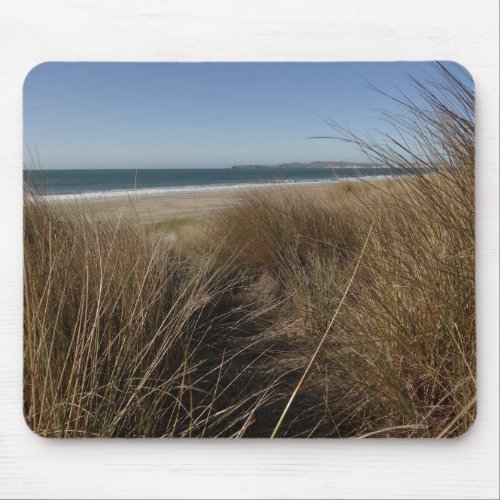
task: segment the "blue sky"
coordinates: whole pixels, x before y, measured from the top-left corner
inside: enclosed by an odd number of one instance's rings
[[[27,76],[24,87],[24,127],[25,165],[31,165],[28,147],[38,150],[42,168],[172,168],[227,167],[236,164],[272,164],[296,161],[367,161],[353,146],[333,140],[310,139],[311,136],[328,135],[334,133],[323,120],[329,117],[360,132],[383,127],[375,109],[394,107],[391,102],[367,88],[367,81],[393,94],[397,88],[411,92],[408,74],[420,77],[433,72],[428,63],[45,63],[34,68]]]

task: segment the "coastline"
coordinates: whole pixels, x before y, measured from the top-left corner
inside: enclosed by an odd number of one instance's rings
[[[236,190],[253,189],[281,186],[302,186],[316,184],[328,184],[346,180],[353,181],[358,180],[354,178],[350,179],[341,179],[337,180],[333,179],[323,180],[270,182],[231,184],[217,184],[197,186],[163,187],[133,189],[127,190],[118,190],[96,191],[77,193],[66,193],[41,195],[47,201],[68,201],[87,200],[109,198],[128,198],[140,196],[178,195],[199,193],[206,192],[215,192]]]
[[[83,209],[88,216],[95,219],[103,219],[117,215],[123,219],[134,218],[143,223],[159,222],[170,218],[183,217],[190,217],[197,218],[206,216],[218,210],[229,207],[237,203],[248,191],[263,190],[297,190],[321,192],[341,183],[385,180],[389,176],[368,176],[370,177],[350,178],[296,182],[262,183],[216,186],[212,185],[194,187],[141,189],[133,191],[112,191],[92,193],[83,193],[75,195],[47,195],[42,198],[50,203],[62,202],[63,206],[77,206]]]
[[[223,189],[195,190],[180,192],[142,193],[138,192],[117,196],[99,196],[64,199],[64,206],[79,206],[90,218],[101,219],[118,216],[123,219],[136,219],[142,223],[160,222],[170,218],[199,218],[207,216],[219,210],[230,207],[238,203],[248,191],[263,190],[281,190],[286,189],[322,192],[337,183],[327,182],[267,184],[255,186],[229,187]]]
[[[371,180],[376,181],[391,178],[391,175],[371,175],[369,176],[347,177],[328,179],[321,179],[301,181],[289,180],[277,182],[244,183],[224,184],[210,184],[198,186],[161,187],[124,190],[93,191],[77,193],[68,193],[46,194],[41,195],[45,201],[71,201],[92,199],[99,198],[114,198],[125,197],[166,195],[189,194],[201,192],[214,192],[232,190],[256,189],[261,188],[281,186],[304,186],[320,184],[335,184],[345,182],[354,182]]]

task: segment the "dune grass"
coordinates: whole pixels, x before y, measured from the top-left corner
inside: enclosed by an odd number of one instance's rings
[[[40,435],[62,437],[99,436],[157,436],[214,434],[228,432],[240,422],[254,398],[263,403],[266,399],[260,388],[251,388],[238,398],[238,378],[235,374],[239,352],[225,351],[220,331],[238,312],[231,304],[231,297],[242,280],[218,266],[216,274],[211,271],[213,256],[209,253],[189,262],[163,239],[150,236],[139,226],[118,224],[114,221],[97,223],[88,221],[78,209],[70,210],[34,198],[25,205],[25,414],[31,428]],[[238,322],[244,325],[246,312],[239,311]],[[233,415],[237,408],[241,414]]]
[[[292,189],[249,192],[243,201],[203,222],[183,244],[162,235],[192,225],[192,221],[176,220],[146,228],[129,221],[88,221],[78,207],[70,209],[27,195],[24,214],[25,272],[24,406],[27,423],[39,435],[55,437],[133,436],[192,437],[455,437],[466,431],[475,418],[476,406],[474,235],[474,141],[473,96],[468,86],[439,66],[437,78],[430,82],[414,82],[421,98],[417,103],[405,97],[400,98],[401,115],[385,115],[399,132],[381,144],[332,123],[340,139],[355,142],[373,161],[405,172],[407,176],[374,182],[339,183],[318,194]]]

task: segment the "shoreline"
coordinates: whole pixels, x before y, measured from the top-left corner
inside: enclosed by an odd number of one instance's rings
[[[387,175],[374,175],[372,176],[348,177],[333,179],[325,179],[301,181],[292,181],[288,180],[280,182],[245,183],[237,184],[220,184],[193,186],[163,187],[145,188],[125,190],[121,189],[104,191],[99,191],[76,193],[64,193],[42,194],[41,197],[46,201],[53,202],[80,201],[114,198],[124,198],[166,195],[177,195],[238,190],[248,190],[272,187],[283,187],[321,185],[335,184],[345,182],[355,182],[371,180],[377,181],[392,177]]]
[[[323,191],[336,184],[331,182],[318,182],[302,184],[297,183],[261,185],[257,187],[235,188],[228,188],[220,190],[200,190],[187,192],[144,194],[134,193],[129,196],[103,196],[67,199],[60,206],[65,207],[77,206],[93,219],[104,219],[118,216],[121,219],[134,219],[141,223],[154,223],[176,218],[202,218],[221,210],[235,205],[240,202],[247,192],[255,190],[281,190],[286,189],[312,191]]]
[[[60,203],[61,207],[72,207],[76,206],[85,213],[87,217],[96,220],[102,220],[118,216],[122,220],[135,220],[141,223],[154,223],[177,218],[200,218],[208,216],[218,211],[236,205],[249,192],[257,190],[297,190],[320,193],[341,184],[366,181],[375,182],[392,178],[385,175],[310,181],[244,184],[225,186],[198,186],[194,189],[189,186],[182,188],[159,188],[130,191],[118,191],[73,195],[50,195],[41,197],[51,204]]]

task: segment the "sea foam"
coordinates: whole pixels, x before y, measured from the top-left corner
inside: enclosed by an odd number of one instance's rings
[[[128,190],[115,190],[88,192],[81,193],[47,194],[41,196],[45,201],[70,201],[106,198],[147,196],[164,195],[175,195],[205,192],[213,192],[229,190],[247,190],[264,187],[289,186],[296,186],[316,184],[333,184],[341,182],[352,182],[381,180],[387,178],[387,175],[378,175],[376,176],[365,176],[345,178],[312,180],[303,181],[287,180],[280,182],[244,183],[222,184],[218,184],[199,186],[161,187],[153,188],[144,188]]]

